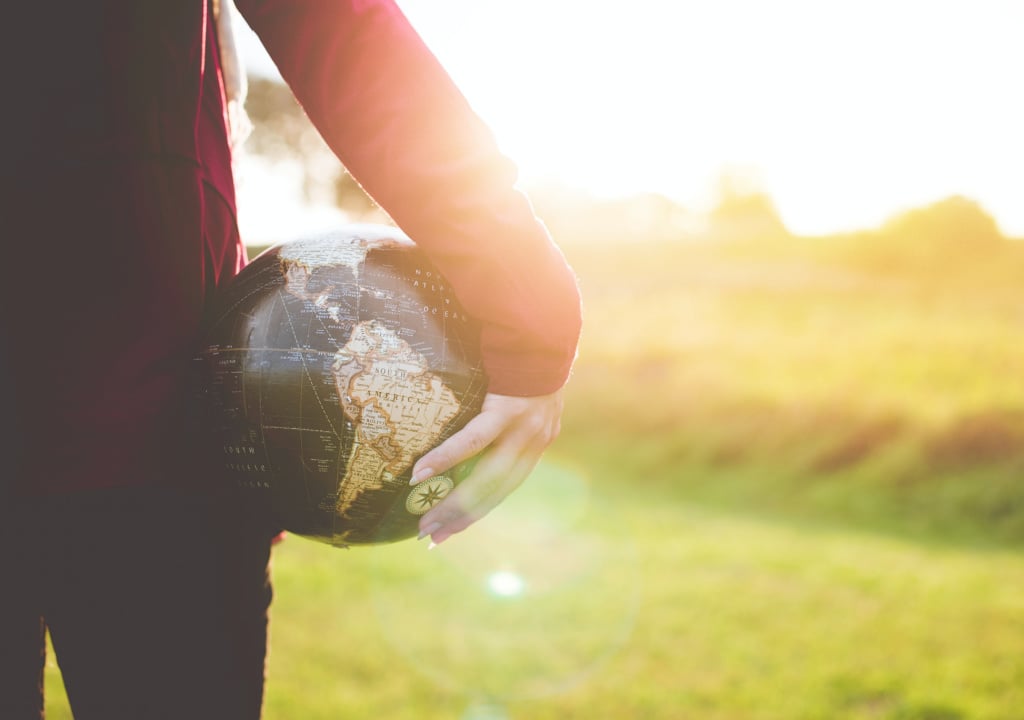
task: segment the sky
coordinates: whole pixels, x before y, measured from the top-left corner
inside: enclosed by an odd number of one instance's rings
[[[657,191],[696,211],[712,205],[716,181],[725,171],[751,178],[772,196],[788,228],[805,235],[874,227],[898,212],[960,193],[980,202],[1008,235],[1024,237],[1024,6],[1020,0],[582,0],[398,0],[402,8],[497,137],[503,150],[518,163],[524,182],[554,181],[604,196]],[[273,67],[252,36],[241,43],[252,73],[274,74]]]

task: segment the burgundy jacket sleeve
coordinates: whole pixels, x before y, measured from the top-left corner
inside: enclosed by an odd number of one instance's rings
[[[491,392],[523,396],[551,393],[565,383],[576,353],[581,321],[580,300],[574,274],[526,199],[515,187],[516,171],[445,71],[392,0],[237,0],[237,6],[260,38],[309,117],[355,179],[427,253],[450,282],[464,306],[482,322],[482,346]]]

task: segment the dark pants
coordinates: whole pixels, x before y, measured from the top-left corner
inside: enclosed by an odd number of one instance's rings
[[[0,501],[0,719],[41,718],[44,626],[49,629],[75,720],[174,718],[258,719],[262,702],[268,612],[271,596],[268,568],[272,526],[228,503],[157,488],[135,488],[98,491],[41,499]]]

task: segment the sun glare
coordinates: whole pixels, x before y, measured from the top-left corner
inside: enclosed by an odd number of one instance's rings
[[[398,0],[404,10],[517,163],[526,182],[555,181],[605,196],[658,191],[694,210],[707,209],[724,168],[737,168],[760,179],[791,230],[800,233],[822,233],[874,226],[895,213],[958,193],[978,200],[1008,234],[1024,237],[1024,93],[1019,92],[1024,46],[1017,37],[1024,24],[1024,4],[1016,0],[696,0],[634,0],[631,4],[570,0]],[[250,67],[262,75],[276,72],[250,32],[242,40]]]
[[[487,581],[487,586],[490,592],[495,595],[501,597],[513,597],[521,595],[525,589],[525,580],[519,575],[510,571],[497,571],[488,576]]]
[[[1006,232],[1024,235],[1024,95],[1018,92],[1024,49],[1016,35],[1024,23],[1024,4],[1010,0],[866,0],[856,3],[814,0],[704,0],[689,2],[637,0],[627,5],[576,0],[402,0],[401,4],[529,179],[555,179],[605,195],[642,191],[662,192],[698,209],[710,202],[714,181],[724,167],[744,166],[762,178],[788,225],[797,232],[823,232],[875,225],[894,212],[953,194],[971,195],[996,216]]]

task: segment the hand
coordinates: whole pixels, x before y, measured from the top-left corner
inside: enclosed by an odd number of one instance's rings
[[[506,396],[488,393],[483,402],[481,412],[450,438],[421,457],[413,467],[412,484],[447,471],[461,462],[479,454],[480,458],[470,474],[443,500],[425,514],[420,521],[420,537],[431,536],[432,542],[438,544],[469,526],[487,514],[524,481],[539,461],[543,453],[559,433],[563,402],[560,390],[550,395],[527,397]]]

